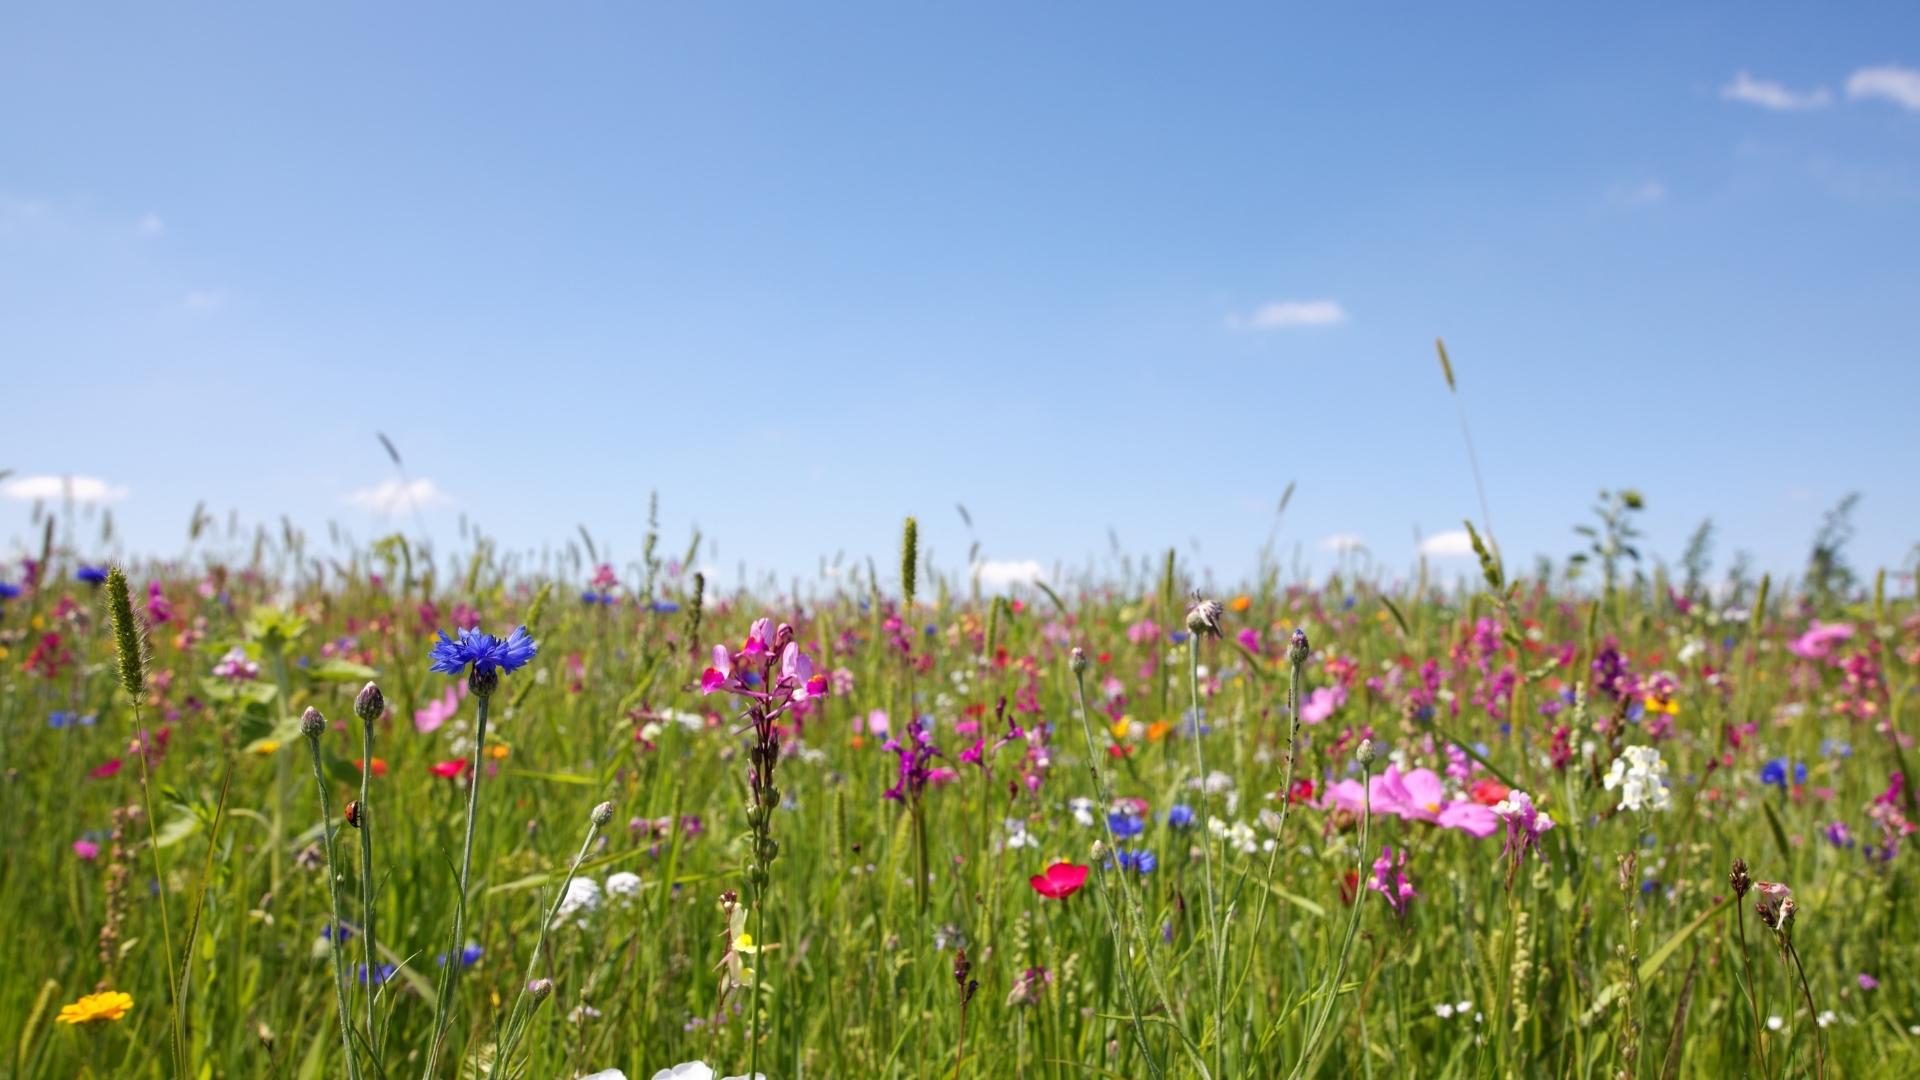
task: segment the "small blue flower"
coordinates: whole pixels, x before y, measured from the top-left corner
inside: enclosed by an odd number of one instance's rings
[[[591,605],[610,605],[615,601],[610,593],[587,590],[581,593],[581,600],[585,603]]]
[[[1778,786],[1784,791],[1788,788],[1789,763],[1787,759],[1777,758],[1766,763],[1761,772],[1760,778],[1763,785]],[[1807,776],[1807,768],[1804,762],[1792,763],[1791,769],[1792,781],[1795,784],[1804,784]]]
[[[343,925],[338,928],[339,936],[338,941],[343,942],[351,939],[353,935],[352,929]],[[321,936],[324,940],[334,941],[335,927],[331,924],[322,927]]]
[[[396,965],[389,963],[376,965],[373,970],[371,982],[375,985],[382,984],[392,977],[397,971]],[[357,964],[359,981],[363,984],[369,983],[367,964]]]
[[[457,639],[449,638],[443,630],[431,650],[432,671],[452,675],[464,674],[470,664],[475,673],[488,674],[497,669],[502,673],[511,673],[529,662],[537,652],[537,644],[524,626],[519,626],[504,640],[473,630],[461,629]]]
[[[77,580],[90,584],[101,584],[107,579],[108,573],[105,567],[87,566],[81,566],[76,572],[75,576]]]
[[[479,961],[484,954],[484,950],[476,944],[468,944],[459,953],[457,959],[462,968],[470,967]],[[448,957],[446,953],[441,953],[438,958],[439,965],[443,967],[447,964]]]
[[[0,600],[8,600],[17,598],[21,593],[20,587],[14,584],[5,582],[0,582]]]
[[[1167,816],[1167,824],[1174,828],[1185,828],[1192,824],[1194,817],[1194,812],[1190,807],[1184,804],[1176,804],[1169,808]]]
[[[1109,813],[1108,818],[1109,827],[1116,838],[1127,839],[1140,835],[1144,830],[1144,823],[1142,819],[1133,815],[1124,813]]]
[[[50,713],[48,719],[48,726],[55,729],[62,729],[72,727],[90,727],[95,725],[97,719],[95,715],[89,714],[82,715],[72,711],[57,710]]]
[[[1122,850],[1117,853],[1117,865],[1121,869],[1144,875],[1150,873],[1157,868],[1157,858],[1151,850]]]
[[[670,614],[677,613],[681,607],[675,602],[668,600],[654,600],[651,605],[651,610],[658,614]]]
[[[1188,632],[1184,631],[1172,631],[1169,635],[1171,643],[1178,645],[1186,642],[1189,636]]]

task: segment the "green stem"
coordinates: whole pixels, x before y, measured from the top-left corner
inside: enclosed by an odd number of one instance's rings
[[[326,871],[332,914],[330,948],[334,969],[334,982],[345,1063],[349,1077],[358,1077],[360,1072],[351,1032],[349,1008],[346,991],[345,948],[340,912],[337,865],[335,855],[331,814],[318,736],[307,735],[322,818],[322,833],[326,858]],[[370,995],[374,976],[374,968],[370,964],[367,971]]]
[[[459,877],[452,942],[445,971],[446,975],[437,1009],[425,1076],[432,1079],[450,1017],[462,966],[455,961],[457,952],[464,947],[464,930],[476,814],[489,709],[490,694],[476,695],[476,736],[470,773],[462,858]]]
[[[537,974],[540,957],[554,921],[575,877],[600,828],[599,823],[590,818],[589,830],[541,924],[519,993],[511,1010],[499,1050],[489,1067],[488,1078],[500,1075],[503,1064],[510,1061],[512,1053],[523,1034],[529,1013],[525,1011],[530,987]],[[450,953],[447,959],[449,965],[459,964],[459,954]]]
[[[1324,1000],[1318,1016],[1310,1029],[1306,1043],[1291,1075],[1296,1078],[1302,1076],[1314,1057],[1315,1049],[1334,1010],[1350,952],[1364,904],[1365,884],[1357,878],[1354,901],[1335,968],[1324,991]],[[1361,780],[1363,791],[1363,814],[1360,825],[1360,843],[1356,866],[1356,875],[1364,875],[1369,843],[1370,799],[1370,765],[1364,765]]]
[[[370,811],[370,779],[373,771],[374,725],[373,720],[364,720],[363,725],[363,757],[361,763],[360,797],[358,805],[361,861],[361,904],[363,949],[367,970],[373,973],[377,960],[375,925],[375,890],[373,880],[373,821]],[[366,996],[366,1037],[378,1067],[380,1041],[377,1035],[374,986],[370,976]]]
[[[1221,1075],[1225,1076],[1224,1045],[1224,954],[1222,950],[1220,915],[1215,893],[1211,837],[1202,847],[1209,930],[1208,962],[1213,984],[1213,1038],[1215,1042],[1216,1063]],[[1190,687],[1192,704],[1191,737],[1199,784],[1203,823],[1210,821],[1208,778],[1201,741],[1201,706],[1198,682],[1198,654],[1200,633],[1191,631],[1188,639]]]

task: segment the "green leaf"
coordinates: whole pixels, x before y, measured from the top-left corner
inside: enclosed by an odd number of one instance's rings
[[[378,673],[373,667],[336,658],[331,658],[308,668],[307,673],[310,678],[322,682],[357,683],[374,679]]]
[[[1702,913],[1662,944],[1641,963],[1637,976],[1643,982],[1649,980],[1672,954],[1703,926],[1728,907],[1736,898],[1730,894],[1723,896]]]
[[[1772,833],[1783,861],[1791,863],[1791,853],[1785,831],[1772,802],[1762,799],[1762,804]]]

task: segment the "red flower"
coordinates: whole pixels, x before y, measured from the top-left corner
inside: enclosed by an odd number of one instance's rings
[[[375,758],[372,761],[372,774],[376,777],[385,777],[388,772],[388,765],[383,759]],[[363,759],[355,759],[354,763],[357,768],[364,772],[367,768]]]
[[[1311,780],[1303,778],[1296,781],[1290,791],[1288,800],[1290,805],[1297,805],[1310,802],[1314,794],[1314,786]]]
[[[1343,904],[1350,906],[1354,903],[1359,887],[1359,872],[1354,869],[1347,869],[1339,881],[1340,895]]]
[[[1033,889],[1045,897],[1064,900],[1083,886],[1089,873],[1089,867],[1062,862],[1051,864],[1043,874],[1033,876],[1030,880]]]
[[[1484,778],[1471,785],[1470,794],[1473,801],[1483,806],[1493,807],[1506,799],[1510,791],[1508,787],[1494,780]]]
[[[116,775],[122,766],[122,759],[114,758],[107,761],[91,770],[89,774],[93,779],[105,779]]]
[[[437,762],[430,766],[430,771],[436,776],[450,779],[457,778],[465,774],[470,767],[469,759],[461,758]]]

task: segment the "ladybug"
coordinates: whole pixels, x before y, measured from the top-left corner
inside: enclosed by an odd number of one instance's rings
[[[348,803],[345,808],[344,815],[346,822],[351,826],[357,829],[361,828],[363,819],[360,803],[356,800]]]

